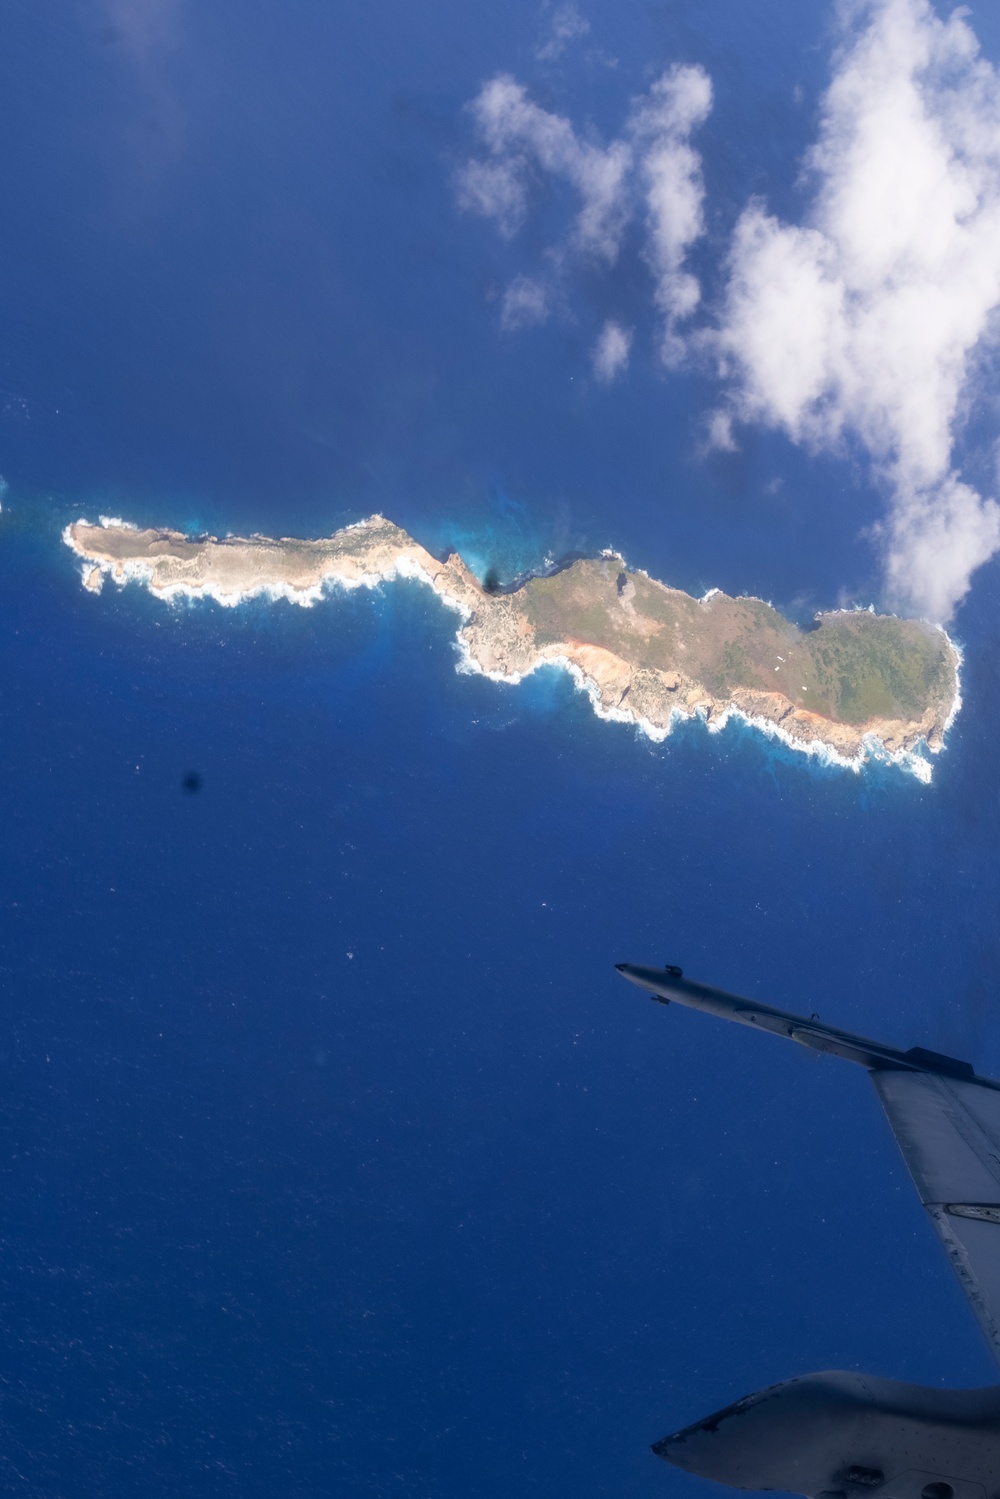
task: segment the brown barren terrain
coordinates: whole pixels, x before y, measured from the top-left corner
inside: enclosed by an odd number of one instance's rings
[[[133,528],[123,523],[73,524],[64,540],[83,561],[83,584],[98,593],[107,576],[120,585],[139,579],[160,597],[208,596],[229,604],[260,593],[311,603],[328,585],[356,586],[409,575],[427,583],[464,618],[458,637],[471,667],[512,681],[548,661],[570,666],[603,714],[637,722],[655,736],[667,733],[677,716],[702,715],[712,726],[736,711],[802,748],[822,746],[851,761],[880,746],[891,756],[904,757],[920,744],[939,751],[958,696],[958,654],[943,630],[921,622],[855,610],[819,615],[813,629],[802,631],[765,602],[713,593],[700,600],[628,568],[615,554],[580,560],[505,592],[487,592],[456,554],[440,562],[392,522],[377,516],[325,539],[189,538],[176,531]]]

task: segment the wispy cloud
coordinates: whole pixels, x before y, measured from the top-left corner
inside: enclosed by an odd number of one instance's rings
[[[627,367],[633,335],[633,331],[612,320],[607,320],[603,326],[593,352],[593,367],[596,378],[601,382],[607,384],[613,382]]]
[[[137,62],[145,63],[157,54],[174,49],[178,44],[183,0],[103,0],[103,9],[109,24],[104,36],[107,41],[121,42]]]
[[[527,193],[525,179],[527,163],[522,158],[512,157],[490,160],[470,160],[457,176],[457,189],[459,205],[462,209],[493,219],[500,234],[505,238],[512,238],[522,226],[527,210]]]
[[[591,24],[583,17],[571,2],[558,7],[552,16],[547,38],[536,50],[535,55],[539,61],[555,61],[571,42],[589,34]]]
[[[579,203],[566,243],[549,250],[550,275],[575,254],[594,264],[612,266],[618,257],[627,224],[644,210],[648,237],[646,258],[655,278],[655,299],[664,319],[663,356],[674,362],[682,345],[676,327],[696,309],[700,294],[697,280],[683,267],[688,248],[703,232],[702,204],[704,195],[699,154],[688,144],[692,131],[705,119],[711,106],[711,83],[701,67],[671,67],[646,95],[634,100],[623,134],[606,145],[580,135],[569,120],[532,102],[523,86],[508,75],[500,75],[486,83],[470,107],[486,155],[470,159],[457,176],[459,206],[492,220],[503,237],[514,237],[528,215],[532,184],[545,179],[562,179],[574,189]]]
[[[487,161],[472,160],[459,175],[459,193],[464,206],[499,220],[509,234],[519,226],[511,217],[511,204],[522,213],[527,200],[527,184],[532,169],[566,181],[577,191],[580,202],[572,237],[578,249],[613,264],[627,216],[624,184],[631,158],[626,143],[614,140],[606,149],[580,138],[569,121],[531,102],[524,87],[507,75],[499,75],[486,84],[473,102],[472,111],[479,134],[491,153]],[[487,181],[497,184],[493,190],[483,188],[485,167]]]
[[[506,290],[502,301],[500,322],[505,331],[515,331],[546,322],[550,312],[549,294],[544,284],[525,276],[519,276],[512,281]]]
[[[958,477],[953,448],[977,352],[995,331],[995,312],[1000,301],[1000,82],[960,12],[940,21],[927,0],[881,0],[851,8],[844,18],[859,28],[840,52],[823,106],[819,139],[806,164],[816,183],[811,209],[803,225],[783,224],[756,201],[745,210],[734,233],[726,304],[718,341],[722,373],[732,382],[730,412],[741,421],[768,423],[814,449],[836,449],[846,437],[860,440],[891,496],[890,514],[880,532],[891,599],[933,619],[946,620],[968,590],[972,572],[1000,547],[1000,508]],[[724,411],[715,422],[719,437],[732,433]]]
[[[148,208],[150,189],[156,190],[164,171],[173,168],[182,158],[188,144],[188,123],[169,64],[185,45],[186,0],[99,0],[99,11],[105,23],[100,33],[102,42],[116,51],[140,94],[143,107],[126,124],[125,139],[129,146],[133,171],[127,186],[122,176],[116,179],[113,213],[123,218]]]
[[[704,193],[700,156],[689,144],[690,133],[707,119],[712,103],[712,86],[706,71],[696,66],[675,66],[667,71],[645,97],[635,102],[630,124],[646,198],[648,234],[647,258],[656,280],[655,300],[664,318],[663,357],[667,363],[675,363],[684,351],[676,330],[678,323],[692,315],[700,299],[700,287],[695,277],[683,267],[688,250],[704,231],[703,207]]]

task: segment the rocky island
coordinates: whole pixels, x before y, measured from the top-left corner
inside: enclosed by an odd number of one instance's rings
[[[698,716],[715,730],[734,715],[796,748],[857,769],[868,759],[892,760],[926,781],[959,704],[958,651],[942,628],[861,609],[817,615],[813,629],[801,630],[762,600],[712,592],[699,599],[633,570],[614,552],[574,561],[505,589],[485,588],[455,553],[440,561],[389,520],[376,516],[320,540],[190,537],[174,530],[140,529],[118,520],[73,523],[63,537],[81,560],[84,587],[99,593],[107,577],[119,585],[139,580],[161,599],[209,597],[227,606],[260,594],[310,605],[333,587],[372,586],[398,577],[418,578],[462,618],[457,637],[464,667],[510,683],[548,663],[568,669],[602,717],[633,723],[654,739],[663,739],[678,720]]]

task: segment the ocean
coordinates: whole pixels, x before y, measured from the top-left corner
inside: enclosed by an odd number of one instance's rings
[[[317,606],[165,607],[138,589],[87,596],[54,527],[18,536],[13,498],[3,561],[5,841],[4,1214],[0,1267],[6,1337],[3,1460],[9,1492],[461,1492],[658,1490],[663,1477],[644,1444],[744,1390],[811,1367],[855,1366],[931,1383],[989,1381],[988,1354],[928,1230],[864,1075],[697,1016],[652,1006],[617,978],[613,961],[680,961],[695,976],[903,1044],[923,1043],[998,1069],[993,1007],[996,814],[993,636],[982,617],[966,641],[965,706],[928,788],[896,769],[826,769],[745,729],[682,727],[661,746],[599,719],[562,674],[544,671],[515,688],[456,673],[452,618],[417,584],[336,596]]]
[[[987,566],[957,618],[964,704],[928,787],[895,768],[828,768],[734,723],[715,736],[689,723],[660,745],[598,718],[564,674],[545,669],[514,688],[456,672],[455,619],[415,582],[332,596],[317,606],[161,604],[137,587],[87,595],[60,531],[81,513],[219,532],[321,535],[379,508],[436,551],[450,546],[507,580],[551,555],[612,545],[665,582],[761,594],[800,619],[876,588],[876,555],[862,533],[883,503],[856,463],[811,457],[758,433],[736,455],[701,455],[697,435],[714,395],[705,371],[668,376],[640,349],[627,385],[600,392],[580,374],[586,332],[610,291],[581,287],[582,312],[516,341],[497,333],[494,287],[525,251],[456,216],[450,177],[468,144],[462,106],[491,71],[530,72],[540,20],[529,5],[486,14],[442,3],[429,26],[408,6],[163,7],[142,31],[130,7],[89,5],[71,17],[16,0],[0,100],[23,145],[0,164],[9,225],[0,238],[2,345],[0,569],[3,995],[0,1023],[0,1476],[10,1495],[451,1495],[708,1493],[650,1457],[648,1443],[752,1389],[811,1368],[849,1367],[931,1384],[987,1384],[996,1374],[861,1071],[645,999],[614,973],[615,961],[680,963],[691,976],[899,1044],[932,1046],[1000,1074],[996,1016],[1000,706],[1000,572]],[[726,212],[755,190],[788,207],[828,60],[829,18],[772,0],[751,23],[718,4],[649,6],[627,32],[609,6],[593,7],[590,73],[537,78],[551,108],[590,104],[595,129],[612,129],[653,62],[701,58],[722,98],[704,150]]]

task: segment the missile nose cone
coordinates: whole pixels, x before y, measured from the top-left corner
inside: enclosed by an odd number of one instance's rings
[[[655,992],[669,982],[682,976],[682,970],[673,964],[658,968],[630,963],[619,963],[614,966],[622,976],[641,987]]]

